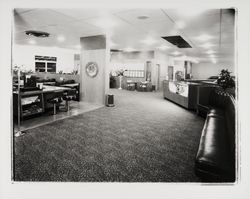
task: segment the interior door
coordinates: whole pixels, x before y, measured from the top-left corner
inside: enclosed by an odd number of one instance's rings
[[[160,88],[160,64],[157,64],[157,83],[156,90],[159,90]]]
[[[174,70],[173,66],[168,66],[168,79],[169,81],[173,81],[173,76]]]

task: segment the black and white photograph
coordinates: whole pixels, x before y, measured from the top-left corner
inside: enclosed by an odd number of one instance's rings
[[[4,62],[8,77],[3,83],[9,107],[4,105],[8,125],[4,137],[8,139],[7,147],[9,151],[3,154],[7,157],[6,190],[2,192],[3,198],[33,198],[37,196],[21,188],[26,186],[52,190],[51,198],[57,197],[57,189],[62,197],[82,197],[83,191],[75,195],[67,190],[67,185],[74,190],[81,189],[98,190],[102,186],[114,187],[119,186],[138,187],[146,195],[152,185],[152,190],[161,189],[161,194],[167,196],[168,188],[177,190],[182,187],[190,186],[189,199],[194,189],[200,190],[192,196],[198,196],[199,191],[204,195],[204,188],[213,189],[224,187],[217,194],[220,198],[234,198],[238,186],[241,198],[249,196],[244,187],[243,183],[248,175],[243,175],[242,164],[248,165],[241,147],[246,141],[241,133],[244,129],[244,115],[240,114],[247,107],[242,105],[244,98],[240,95],[242,83],[239,44],[239,29],[241,10],[233,4],[216,6],[169,6],[165,4],[150,6],[139,6],[135,5],[115,7],[108,4],[104,6],[77,6],[64,3],[50,5],[45,3],[8,4],[8,10],[3,15],[7,16],[8,35],[8,59]],[[13,185],[20,195],[7,193]],[[103,198],[110,198],[105,188]],[[54,185],[63,186],[61,192]],[[103,197],[100,191],[96,196],[98,198]],[[154,193],[145,197],[154,197]],[[94,198],[94,194],[85,196]],[[229,190],[234,190],[230,197]],[[143,197],[135,195],[131,198]]]

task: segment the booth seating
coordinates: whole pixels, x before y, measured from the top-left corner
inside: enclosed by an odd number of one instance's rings
[[[63,97],[63,101],[64,99],[66,103],[65,108],[66,106],[66,111],[69,111],[69,107],[70,101],[75,100],[76,100],[77,95],[77,91],[74,89],[70,89],[72,90],[68,90],[64,93]]]
[[[58,106],[62,103],[63,99],[63,91],[56,91],[54,92],[52,97],[48,99],[47,100],[48,103],[53,104],[53,114],[56,115],[56,110],[57,106]]]
[[[217,88],[210,92],[209,102],[209,106],[207,108],[207,113],[205,123],[202,132],[200,140],[199,148],[197,154],[195,164],[195,169],[196,175],[200,177],[202,181],[209,182],[235,182],[235,99],[229,94],[222,90]]]

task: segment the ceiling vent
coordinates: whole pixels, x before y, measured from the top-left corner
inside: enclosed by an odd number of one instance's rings
[[[179,48],[192,48],[189,43],[186,42],[182,37],[178,35],[179,36],[171,36],[161,37],[164,39],[174,45],[178,47]]]
[[[110,52],[122,52],[122,50],[116,49],[110,49]]]
[[[26,35],[31,36],[40,37],[44,37],[42,38],[46,37],[49,37],[50,34],[46,32],[31,30],[27,30],[29,31],[25,31]]]

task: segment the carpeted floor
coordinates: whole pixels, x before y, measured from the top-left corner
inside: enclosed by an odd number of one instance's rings
[[[199,178],[194,175],[194,162],[204,121],[193,112],[191,112],[173,103],[163,99],[162,92],[148,93],[120,90],[110,90],[115,96],[115,102],[116,106],[111,108],[105,107],[86,113],[59,121],[27,131],[26,135],[14,139],[15,150],[14,161],[14,177],[16,181],[71,181],[96,182],[199,182]]]

